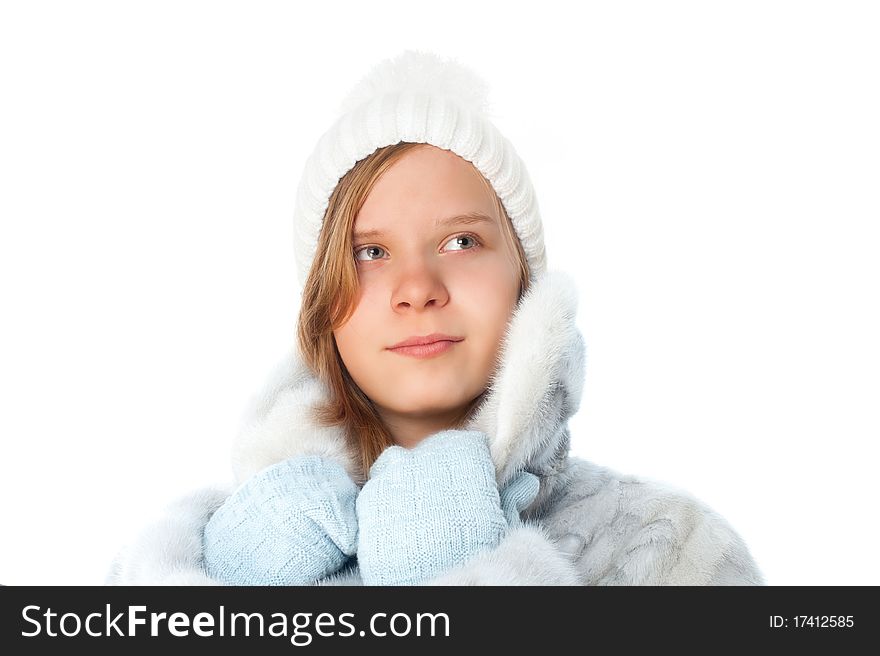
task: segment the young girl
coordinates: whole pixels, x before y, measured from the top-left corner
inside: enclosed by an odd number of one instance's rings
[[[234,484],[227,489],[204,489],[182,499],[117,557],[107,578],[110,584],[357,585],[551,585],[764,584],[763,578],[742,539],[722,517],[684,491],[603,468],[570,455],[568,421],[579,407],[584,377],[584,343],[575,323],[577,292],[568,275],[546,270],[543,234],[534,192],[521,159],[488,118],[484,82],[460,64],[426,53],[408,51],[376,67],[347,97],[340,117],[318,143],[305,168],[297,196],[295,258],[303,286],[296,345],[251,405],[233,451]]]

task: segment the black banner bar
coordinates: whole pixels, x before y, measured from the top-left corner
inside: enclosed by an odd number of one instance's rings
[[[92,653],[119,653],[120,648],[144,645],[169,650],[217,645],[221,641],[266,653],[289,653],[302,648],[315,653],[339,653],[340,648],[429,653],[456,647],[488,646],[493,649],[545,650],[564,647],[588,653],[610,643],[617,650],[644,643],[659,649],[776,646],[854,646],[873,634],[877,619],[877,587],[642,587],[564,588],[554,587],[408,588],[328,587],[279,588],[151,587],[0,587],[0,642],[6,653],[21,653],[28,648],[47,653],[81,647]]]

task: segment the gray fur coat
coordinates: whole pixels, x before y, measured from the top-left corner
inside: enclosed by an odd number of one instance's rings
[[[764,585],[763,577],[743,540],[724,518],[685,491],[651,480],[622,474],[571,455],[568,421],[580,405],[585,369],[585,347],[575,323],[577,291],[568,274],[550,271],[533,283],[512,316],[488,393],[469,427],[487,432],[500,487],[520,468],[536,474],[542,483],[537,497],[522,513],[523,525],[510,530],[500,544],[432,580],[426,585]],[[364,484],[355,456],[336,429],[317,427],[304,420],[304,408],[324,394],[322,387],[293,353],[286,357],[248,408],[233,450],[234,485],[201,489],[179,499],[115,557],[105,583],[113,585],[216,585],[202,567],[202,530],[210,517],[239,484],[263,468],[296,454],[304,444],[344,460],[353,479]],[[342,569],[315,585],[362,585],[355,557]]]

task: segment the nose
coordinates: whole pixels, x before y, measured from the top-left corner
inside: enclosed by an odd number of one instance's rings
[[[420,262],[403,270],[395,285],[391,300],[393,311],[418,311],[428,307],[442,307],[447,303],[449,298],[448,291],[440,275],[428,265]]]

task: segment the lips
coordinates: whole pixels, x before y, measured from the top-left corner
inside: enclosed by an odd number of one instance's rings
[[[460,340],[456,341],[446,340],[439,340],[429,343],[404,346],[389,349],[393,353],[410,357],[422,359],[435,357],[447,352],[454,348]]]
[[[461,337],[438,333],[422,336],[412,336],[388,348],[394,350],[404,347],[419,346],[429,345],[440,341],[459,342],[465,338]]]

